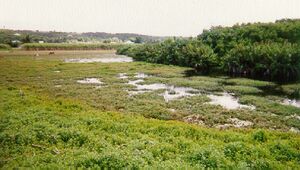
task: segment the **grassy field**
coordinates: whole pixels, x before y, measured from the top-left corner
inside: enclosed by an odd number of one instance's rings
[[[91,44],[83,43],[76,43],[78,44],[72,43],[26,43],[22,45],[22,49],[29,50],[108,50],[115,49],[121,46],[123,45],[119,43],[114,44],[106,43],[95,43]]]
[[[0,151],[0,165],[2,169],[17,167],[38,167],[42,168],[69,167],[105,167],[118,168],[127,167],[136,168],[140,167],[171,168],[216,168],[229,167],[234,168],[283,169],[287,167],[299,169],[300,157],[300,135],[289,130],[300,129],[300,108],[281,104],[284,99],[299,96],[300,83],[295,83],[282,85],[268,82],[237,78],[200,76],[191,76],[189,68],[146,63],[142,62],[120,63],[65,63],[64,59],[77,58],[88,58],[114,56],[113,51],[55,51],[55,55],[48,55],[48,51],[39,52],[39,56],[35,56],[35,52],[29,51],[1,51],[0,56]],[[127,73],[129,80],[136,80],[135,73],[145,73],[152,76],[145,78],[144,84],[157,83],[186,87],[191,87],[200,91],[199,95],[166,102],[161,94],[163,89],[131,96],[125,91],[135,89],[132,85],[127,84],[127,80],[118,78],[118,73]],[[216,94],[223,91],[234,92],[242,104],[253,105],[257,109],[226,109],[220,106],[207,104],[210,100],[206,94]],[[230,127],[225,129],[216,128],[233,122],[229,121],[236,118],[240,120],[252,122],[252,126],[241,128]],[[99,78],[103,83],[100,88],[92,84],[81,84],[76,82],[85,78]]]

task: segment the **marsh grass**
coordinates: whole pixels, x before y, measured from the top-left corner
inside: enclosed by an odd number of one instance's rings
[[[282,100],[291,94],[291,92],[298,88],[299,84],[280,85],[268,82],[241,78],[241,79],[236,78],[230,79],[226,77],[192,76],[186,77],[185,73],[188,68],[155,64],[150,64],[141,62],[125,63],[64,63],[62,59],[66,57],[79,58],[85,55],[91,57],[103,54],[109,55],[114,51],[89,51],[67,52],[60,51],[53,56],[49,56],[46,52],[41,54],[41,56],[36,58],[32,57],[32,53],[24,52],[23,56],[19,56],[22,51],[16,51],[16,57],[12,54],[5,56],[1,59],[1,75],[2,79],[1,84],[7,87],[13,86],[18,89],[23,89],[23,88],[56,97],[72,97],[102,111],[118,111],[128,114],[136,114],[159,119],[181,119],[185,116],[191,114],[199,114],[203,116],[204,123],[211,127],[216,124],[225,123],[223,117],[234,117],[239,116],[240,119],[245,120],[255,121],[255,127],[273,128],[276,124],[277,129],[287,130],[291,127],[291,123],[281,120],[286,116],[300,113],[299,109],[295,107],[280,104]],[[130,80],[135,80],[134,74],[139,73],[144,73],[149,75],[142,84],[161,83],[174,86],[191,87],[199,90],[201,92],[195,97],[188,97],[175,101],[165,102],[162,96],[158,95],[164,91],[160,91],[149,92],[133,96],[129,96],[126,90],[130,89],[133,90],[133,86],[127,84],[127,80],[118,78],[118,73],[127,73]],[[222,92],[223,90],[235,93],[240,99],[240,103],[253,105],[257,107],[255,111],[245,110],[227,110],[219,106],[212,106],[205,103],[209,101],[205,95],[209,93]],[[88,77],[99,78],[104,84],[100,89],[91,84],[80,84],[75,81]],[[279,117],[265,118],[266,115],[275,114]],[[169,109],[176,109],[175,113],[170,112]],[[280,91],[278,94],[273,91]],[[300,127],[296,123],[292,124]],[[299,120],[290,120],[294,122]]]
[[[242,168],[252,167],[257,168],[298,168],[300,137],[295,134],[261,130],[232,130],[222,131],[200,127],[176,121],[166,121],[150,119],[135,115],[110,112],[102,112],[71,98],[55,98],[33,93],[28,90],[24,90],[24,98],[20,97],[19,90],[1,86],[1,121],[0,131],[1,159],[0,164],[2,168],[24,167],[47,168],[77,167],[120,168],[128,167],[133,168],[149,167],[172,168],[219,168],[223,167]]]
[[[189,168],[219,168],[223,167],[244,168],[299,168],[299,135],[288,132],[279,132],[288,130],[292,127],[300,128],[300,121],[293,117],[286,117],[292,115],[300,115],[300,108],[279,104],[292,91],[298,88],[299,84],[282,85],[261,81],[257,81],[246,79],[229,79],[225,77],[193,76],[186,77],[185,72],[188,68],[145,63],[141,62],[123,63],[64,63],[62,57],[82,57],[88,53],[92,58],[94,52],[59,52],[50,57],[46,52],[37,57],[33,57],[33,53],[18,51],[8,53],[0,53],[0,97],[0,130],[1,160],[0,164],[2,168],[23,167],[101,167],[120,168],[124,167]],[[133,96],[129,96],[126,90],[135,88],[127,84],[127,80],[117,78],[119,73],[127,73],[130,80],[137,79],[133,76],[138,72],[153,75],[146,78],[144,83],[164,83],[177,86],[193,87],[201,91],[200,95],[189,97],[167,102],[159,95],[163,90],[149,92]],[[221,92],[225,90],[233,92],[239,97],[241,103],[255,105],[257,110],[228,110],[221,107],[207,104],[208,100],[206,93]],[[248,129],[232,129],[221,131],[211,127],[228,123],[228,118],[236,118],[253,122],[253,127]],[[200,115],[206,127],[190,125],[181,121],[188,115]],[[104,87],[98,88],[91,84],[80,84],[75,81],[87,77],[100,78],[104,83]],[[266,90],[272,87],[279,89],[280,93],[271,94]],[[259,133],[257,129],[263,129]]]
[[[107,50],[116,49],[122,46],[123,46],[123,44],[119,44],[101,43],[96,43],[92,44],[84,43],[45,43],[26,43],[21,46],[21,48],[27,50]]]

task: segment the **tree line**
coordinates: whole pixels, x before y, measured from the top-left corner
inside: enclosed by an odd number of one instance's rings
[[[285,20],[279,20],[274,23],[259,23],[235,25],[231,27],[213,27],[209,30],[205,30],[195,38],[174,38],[166,40],[162,42],[131,46],[124,46],[118,49],[117,53],[128,55],[139,61],[145,61],[155,63],[168,64],[192,67],[198,72],[205,74],[214,73],[226,74],[232,76],[240,76],[273,81],[291,81],[298,80],[300,76],[300,20],[283,19]]]
[[[7,44],[13,47],[17,47],[25,43],[37,43],[41,41],[48,43],[67,43],[80,42],[105,43],[109,43],[113,42],[118,43],[129,41],[135,43],[152,42],[159,41],[166,38],[165,37],[153,36],[129,33],[114,33],[116,34],[101,32],[88,32],[84,33],[66,32],[46,31],[16,30],[4,29],[0,29],[0,44]]]

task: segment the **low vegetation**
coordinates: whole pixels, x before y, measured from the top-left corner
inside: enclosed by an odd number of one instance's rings
[[[27,43],[22,45],[22,48],[26,50],[107,50],[116,49],[123,45],[122,44],[118,44],[102,43],[93,44],[81,43],[72,44],[70,43]]]
[[[287,96],[298,92],[299,84],[288,84],[283,86],[269,82],[238,78],[199,76],[189,76],[187,73],[191,68],[137,62],[127,63],[65,63],[63,59],[70,58],[92,58],[101,55],[105,56],[113,52],[78,51],[74,53],[60,51],[49,57],[47,51],[33,58],[34,53],[27,51],[14,51],[10,53],[0,53],[1,58],[0,63],[0,165],[2,169],[23,167],[48,168],[76,167],[93,168],[200,168],[244,168],[264,169],[299,168],[299,151],[300,141],[299,134],[287,131],[292,128],[300,128],[300,120],[295,116],[300,115],[300,108],[279,104]],[[130,80],[135,80],[134,75],[139,72],[145,73],[152,76],[145,78],[145,83],[164,83],[177,86],[192,87],[202,91],[203,95],[194,96],[167,102],[159,94],[163,91],[159,90],[129,97],[127,90],[132,88],[125,80],[118,78],[118,73],[127,73]],[[242,103],[255,105],[257,110],[230,110],[217,106],[206,104],[209,100],[205,94],[224,91],[236,92]],[[218,130],[215,126],[226,124],[231,117],[255,123],[252,127],[239,129],[231,128],[224,130]],[[100,89],[91,84],[81,84],[76,82],[87,77],[97,77],[104,83]],[[194,116],[202,122],[200,126],[183,122],[190,116]],[[278,94],[267,90],[271,88],[278,89]]]
[[[10,50],[11,48],[9,45],[5,44],[0,44],[0,50]]]
[[[183,39],[178,37],[161,42],[130,45],[107,43],[90,44],[52,43],[30,43],[30,36],[25,36],[22,42],[27,42],[20,50],[0,51],[0,169],[26,168],[47,169],[69,168],[134,169],[292,169],[300,169],[300,110],[299,105],[300,89],[299,74],[300,76],[299,20],[282,20],[275,23],[238,25],[231,27],[217,27],[204,32],[196,38]],[[166,100],[165,96],[176,96],[185,93],[190,95]],[[131,56],[138,61],[132,62],[131,58],[115,55],[115,48],[119,54]],[[9,46],[0,44],[0,49],[9,50]],[[115,62],[122,58],[124,62]]]
[[[238,25],[231,27],[216,27],[204,32],[196,38],[184,39],[180,39],[176,38],[167,40],[163,42],[146,44],[140,46],[126,47],[120,48],[118,51],[119,54],[125,54],[131,56],[137,60],[157,63],[193,67],[200,73],[226,74],[232,76],[241,76],[259,79],[285,82],[298,80],[300,77],[300,53],[299,42],[300,36],[299,32],[300,28],[300,20],[282,20],[275,23],[262,24],[260,23],[254,24]]]
[[[32,89],[28,87],[20,93],[19,87],[5,87],[1,82],[0,91],[1,98],[0,111],[0,161],[0,165],[2,169],[13,168],[62,168],[73,167],[96,168],[199,168],[224,168],[283,169],[288,168],[295,169],[299,168],[300,155],[299,151],[300,141],[299,135],[295,134],[264,130],[232,130],[222,131],[195,126],[175,121],[164,121],[147,119],[139,116],[110,112],[102,112],[86,105],[82,102],[71,98],[60,97],[54,98],[44,95],[32,93]]]
[[[227,123],[229,118],[236,117],[242,120],[255,121],[254,127],[259,128],[276,129],[284,131],[288,131],[292,128],[296,128],[300,129],[300,120],[288,116],[296,115],[300,114],[300,110],[296,107],[282,104],[283,100],[288,98],[292,99],[299,94],[299,83],[294,83],[282,85],[265,81],[261,81],[242,78],[234,78],[215,76],[195,76],[187,74],[191,68],[153,64],[149,64],[141,62],[123,63],[65,63],[64,60],[70,58],[90,58],[99,57],[99,55],[108,56],[113,52],[81,51],[74,52],[64,51],[58,51],[53,55],[49,56],[47,51],[39,53],[39,57],[33,57],[35,52],[27,51],[15,51],[10,53],[3,53],[1,60],[1,72],[2,82],[5,86],[10,87],[12,81],[17,87],[25,85],[54,97],[68,97],[72,96],[77,99],[84,101],[89,105],[102,111],[112,111],[133,114],[142,115],[149,118],[153,118],[165,120],[183,120],[187,116],[195,114],[201,115],[201,119],[206,126],[213,127]],[[145,78],[144,84],[161,83],[182,87],[190,87],[199,90],[201,94],[187,98],[166,102],[161,94],[163,90],[158,90],[129,97],[127,90],[135,90],[132,85],[127,84],[127,80],[119,79],[118,73],[127,73],[129,80],[136,80],[135,74],[140,72],[145,73],[152,76]],[[209,100],[205,94],[211,94],[220,93],[224,91],[232,92],[239,98],[243,104],[252,105],[256,106],[256,110],[229,110],[225,109],[220,106],[214,106],[206,104]],[[99,78],[104,83],[102,88],[97,88],[93,85],[78,84],[76,80],[81,80],[87,78]],[[269,116],[274,113],[277,116]],[[175,111],[170,111],[170,109],[175,109]]]

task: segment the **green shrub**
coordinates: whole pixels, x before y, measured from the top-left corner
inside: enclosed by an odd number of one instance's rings
[[[195,68],[196,70],[205,73],[209,73],[212,69],[217,67],[218,65],[216,56],[211,48],[208,46],[195,39],[185,40],[187,39],[168,39],[163,42],[159,43],[153,43],[136,46],[132,46],[122,47],[117,50],[119,54],[123,54],[128,55],[139,61],[145,61],[154,63],[169,64],[183,66],[187,66]]]
[[[63,131],[58,134],[61,140],[66,143],[70,143],[72,145],[77,146],[81,146],[87,142],[88,142],[88,137],[84,135],[80,132],[73,132],[67,131]]]
[[[207,147],[209,148],[204,148],[200,150],[197,151],[191,155],[188,159],[192,164],[196,164],[202,166],[200,167],[209,168],[219,168],[223,166],[224,166],[223,158],[222,154],[215,149],[211,148],[213,147]]]
[[[130,167],[132,168],[138,166],[136,165],[130,165],[134,163],[135,162],[129,162],[129,160],[125,157],[121,155],[113,154],[106,154],[102,155],[99,155],[88,158],[78,163],[77,162],[77,167],[93,168],[116,169],[128,168]]]
[[[264,131],[260,130],[258,131],[257,131],[252,135],[254,140],[260,142],[266,142],[267,140],[267,136]]]
[[[227,144],[229,145],[225,146],[224,151],[225,156],[234,160],[236,159],[237,153],[237,152],[241,152],[243,149],[244,147],[245,146],[239,143],[230,143],[232,144]]]
[[[209,30],[204,30],[203,33],[198,36],[198,38],[211,47],[218,56],[221,57],[225,56],[230,50],[234,48],[236,44],[241,44],[239,43],[248,44],[267,42],[273,42],[284,43],[282,42],[296,43],[300,44],[300,30],[299,32],[300,24],[300,19],[287,19],[285,20],[280,20],[273,23],[258,23],[238,24],[231,27],[223,27],[219,26],[217,27],[213,27]]]
[[[269,161],[263,159],[263,158],[256,160],[252,160],[252,161],[249,167],[252,169],[263,170],[270,170],[274,169],[274,165],[271,164],[273,163],[267,162]]]
[[[10,50],[11,48],[9,45],[5,44],[0,44],[0,50]]]
[[[261,43],[257,44],[248,45],[240,44],[234,47],[224,58],[224,71],[228,72],[231,75],[242,75],[254,78],[265,79],[279,81],[286,81],[297,80],[300,75],[300,49],[298,45],[294,45],[289,43]]]
[[[231,27],[217,27],[204,32],[196,38],[185,39],[177,38],[169,39],[159,43],[151,43],[119,49],[118,52],[132,57],[139,61],[191,67],[195,68],[197,72],[205,73],[224,74],[232,76],[236,76],[284,82],[298,80],[300,77],[300,36],[299,32],[300,24],[300,20],[282,20],[275,23],[259,24],[261,23],[242,25],[238,25]]]
[[[287,145],[283,145],[283,144],[278,143],[276,144],[271,147],[270,146],[270,151],[273,156],[274,156],[276,160],[281,161],[290,161],[296,158],[296,160],[297,158],[299,162],[300,160],[300,156],[299,152],[293,150],[289,147]]]

